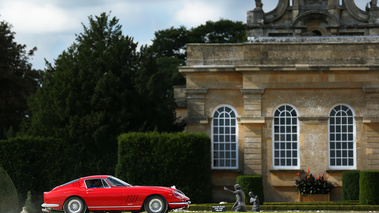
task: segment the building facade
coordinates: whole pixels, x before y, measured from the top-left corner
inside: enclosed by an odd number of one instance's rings
[[[379,170],[379,36],[321,36],[313,32],[316,27],[309,30],[318,36],[296,36],[297,29],[293,28],[294,35],[289,37],[278,37],[268,36],[273,28],[263,27],[257,31],[252,28],[247,29],[251,38],[250,42],[235,44],[187,44],[187,65],[178,69],[186,78],[186,87],[176,87],[177,113],[187,121],[187,132],[206,132],[212,140],[212,158],[210,163],[212,167],[213,197],[215,202],[228,200],[231,196],[223,190],[223,186],[233,187],[238,175],[262,174],[264,185],[265,201],[298,201],[298,195],[294,184],[298,178],[297,173],[304,173],[309,168],[311,172],[317,175],[326,174],[328,178],[336,187],[331,194],[331,200],[341,200],[342,172],[348,170]],[[341,5],[336,1],[292,1],[291,5],[286,0],[280,1],[276,10],[285,2],[287,6],[286,13],[292,14],[295,8],[308,8],[306,3],[328,6],[335,2],[342,15],[352,1],[344,0]],[[369,24],[365,30],[359,29],[366,33],[373,32],[377,25]],[[260,1],[256,1],[257,8],[261,9]],[[371,8],[375,7],[375,2],[371,2]],[[248,25],[251,18],[248,11]],[[259,31],[263,35],[253,34]],[[365,14],[370,12],[360,11]]]

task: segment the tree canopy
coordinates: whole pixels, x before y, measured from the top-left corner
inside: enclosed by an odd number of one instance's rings
[[[144,46],[137,50],[138,45],[131,37],[123,35],[118,21],[115,17],[111,18],[109,14],[103,13],[99,16],[89,16],[89,26],[83,25],[84,31],[77,35],[76,41],[56,59],[54,65],[49,64],[41,80],[41,88],[30,98],[28,103],[33,115],[25,124],[24,132],[30,135],[61,138],[68,138],[86,153],[98,152],[102,150],[103,159],[107,159],[107,149],[115,150],[117,143],[116,139],[120,134],[135,131],[178,131],[177,127],[174,122],[175,118],[173,98],[166,94],[164,82],[164,76],[158,72],[155,60]],[[108,158],[115,160],[116,155]]]
[[[11,32],[11,25],[4,21],[0,21],[0,26],[0,139],[6,138],[8,134],[18,131],[23,119],[26,115],[25,112],[27,108],[26,98],[31,94],[35,92],[38,87],[39,72],[32,69],[32,65],[28,62],[33,55],[36,48],[34,48],[29,51],[26,50],[26,45],[22,45],[15,42],[15,32]]]
[[[185,62],[187,53],[186,44],[191,43],[238,43],[247,41],[245,26],[246,25],[239,21],[234,21],[222,19],[216,22],[212,21],[208,21],[203,25],[189,29],[183,26],[176,28],[173,27],[155,32],[155,38],[152,40],[153,44],[149,47],[149,51],[151,51],[156,59],[158,64],[160,65],[158,71],[166,74],[166,77],[172,80],[165,80],[170,82],[170,89],[175,85],[182,85],[186,83],[184,77],[179,74],[177,67],[185,65]]]

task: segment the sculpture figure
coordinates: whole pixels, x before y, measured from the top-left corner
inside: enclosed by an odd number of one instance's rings
[[[258,196],[253,194],[254,193],[250,191],[249,194],[250,198],[251,196],[250,200],[250,204],[251,203],[253,204],[252,209],[253,212],[260,212],[259,199],[259,197]]]
[[[233,211],[234,209],[234,212],[247,212],[247,209],[245,203],[245,195],[243,191],[241,190],[241,186],[239,184],[235,184],[234,187],[235,191],[229,190],[228,188],[224,187],[224,190],[228,191],[236,195],[236,201],[232,208]]]
[[[262,8],[263,6],[263,4],[261,0],[255,0],[256,8]]]

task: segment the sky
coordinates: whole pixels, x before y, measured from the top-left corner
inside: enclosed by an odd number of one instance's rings
[[[89,27],[88,16],[97,16],[104,12],[110,13],[112,17],[118,18],[122,28],[123,34],[133,37],[135,42],[142,44],[151,44],[155,31],[176,27],[184,26],[188,29],[199,26],[209,20],[216,21],[223,19],[246,22],[246,12],[255,8],[255,0],[1,0],[0,5],[0,21],[5,21],[12,25],[12,31],[16,33],[15,40],[18,44],[25,44],[29,50],[37,46],[37,50],[30,61],[35,69],[45,69],[45,59],[54,65],[54,59],[75,42],[76,35],[83,32],[83,24]],[[272,11],[277,5],[279,0],[262,0],[264,12]],[[366,4],[370,0],[354,0],[358,7],[364,9]]]

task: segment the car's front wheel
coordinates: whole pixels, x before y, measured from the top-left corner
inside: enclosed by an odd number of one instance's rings
[[[163,213],[167,212],[167,210],[168,206],[166,201],[163,197],[156,195],[155,195],[147,198],[144,204],[144,206],[145,210],[149,213]]]
[[[67,199],[64,204],[63,209],[65,213],[85,213],[87,209],[87,207],[85,203],[81,198],[77,197],[72,197],[68,199]]]

